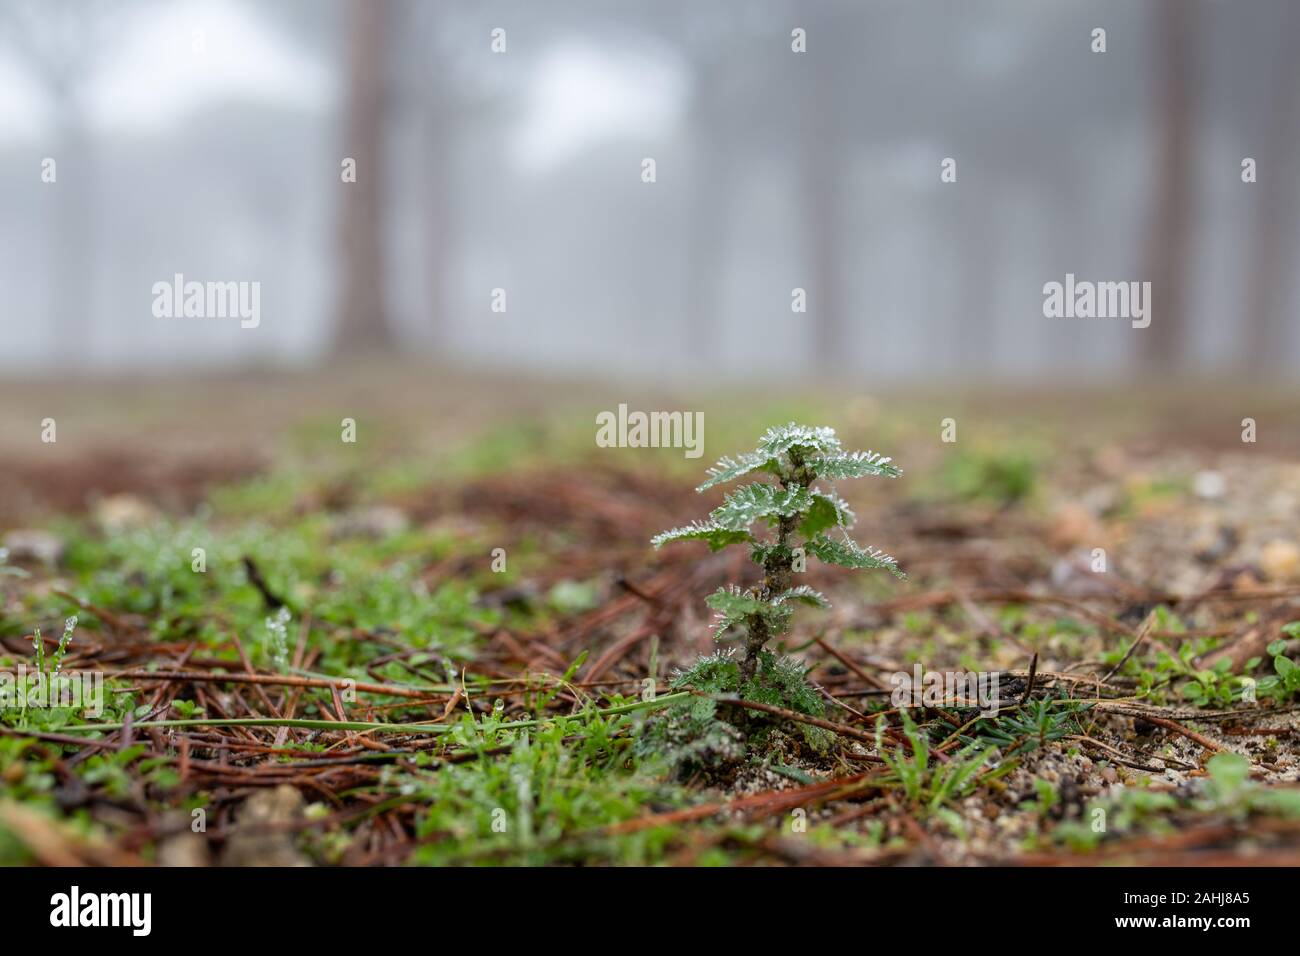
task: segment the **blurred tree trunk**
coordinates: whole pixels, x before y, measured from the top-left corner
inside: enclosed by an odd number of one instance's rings
[[[31,73],[49,97],[53,129],[52,146],[41,155],[56,161],[56,180],[49,184],[51,265],[45,276],[50,284],[48,332],[61,362],[72,365],[90,364],[95,353],[95,288],[98,230],[96,141],[87,116],[84,93],[105,52],[121,48],[116,30],[123,19],[123,4],[106,0],[91,4],[80,0],[8,0],[0,5],[0,45]]]
[[[686,311],[687,325],[682,331],[683,354],[696,354],[702,365],[726,364],[723,305],[723,281],[726,263],[727,235],[731,220],[736,169],[727,151],[730,133],[726,125],[726,107],[721,101],[717,74],[722,67],[714,61],[703,61],[696,66],[697,88],[690,113],[690,140],[694,145],[695,159],[690,188],[692,197],[688,207]]]
[[[994,185],[977,192],[968,189],[958,207],[959,221],[949,234],[959,238],[957,299],[952,314],[956,325],[949,346],[952,351],[951,363],[956,375],[963,379],[991,374],[990,362],[996,358],[996,332],[997,283],[1001,276],[998,266],[1000,211],[998,216],[988,216],[988,207],[1003,209]]]
[[[421,165],[422,179],[425,292],[428,299],[424,313],[429,323],[427,339],[436,350],[448,347],[449,280],[458,231],[453,200],[455,126],[459,120],[454,106],[438,93],[433,93],[434,102],[425,109],[421,136],[424,154]]]
[[[804,106],[806,120],[801,125],[801,188],[809,280],[807,284],[807,306],[813,334],[815,368],[827,371],[841,371],[852,366],[848,352],[850,345],[843,298],[844,293],[842,269],[843,241],[842,205],[847,198],[845,187],[845,152],[848,148],[841,133],[838,111],[842,108],[837,94],[833,56],[810,52],[812,75],[811,96]]]
[[[1177,367],[1186,356],[1190,325],[1189,287],[1194,193],[1193,173],[1193,122],[1197,32],[1195,26],[1196,3],[1192,0],[1155,0],[1153,61],[1157,86],[1155,127],[1157,136],[1151,219],[1148,228],[1145,277],[1152,282],[1151,325],[1138,333],[1142,364],[1150,370],[1165,372]]]
[[[1256,156],[1258,181],[1248,187],[1254,194],[1257,219],[1245,293],[1244,359],[1251,371],[1285,369],[1293,360],[1288,339],[1292,317],[1293,273],[1289,265],[1295,262],[1295,224],[1300,215],[1296,198],[1300,169],[1300,160],[1295,151],[1296,131],[1300,126],[1300,59],[1291,48],[1291,39],[1300,29],[1300,7],[1292,3],[1287,9],[1280,34],[1288,39],[1279,45],[1270,79],[1274,97],[1265,114],[1267,129],[1262,152]]]
[[[841,166],[835,147],[810,136],[804,143],[806,153],[803,163],[803,196],[810,281],[807,288],[808,309],[813,326],[814,360],[818,369],[839,370],[848,366],[846,351],[848,340],[844,311],[841,262],[842,231],[840,220],[840,204],[843,200]]]
[[[95,238],[97,230],[97,201],[94,153],[91,132],[76,96],[68,88],[57,88],[55,94],[58,129],[56,150],[51,154],[57,164],[57,180],[53,188],[54,207],[53,228],[55,265],[49,274],[52,285],[52,334],[61,362],[78,366],[90,364],[95,352],[94,318],[95,296]]]
[[[343,277],[340,305],[341,312],[334,339],[335,354],[390,351],[395,345],[386,303],[384,240],[384,140],[389,103],[387,76],[390,11],[390,0],[348,0],[345,25],[347,46],[348,96],[346,108],[344,154],[356,161],[356,182],[343,184],[341,243]]]

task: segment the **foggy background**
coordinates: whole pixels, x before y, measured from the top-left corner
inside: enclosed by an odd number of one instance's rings
[[[797,379],[823,369],[854,382],[1133,380],[1160,373],[1296,377],[1300,167],[1300,3],[1271,0],[845,2],[478,0],[0,0],[0,374],[268,369],[401,356],[462,369],[518,369],[670,381],[713,367],[719,380],[741,380],[774,370]],[[1153,282],[1153,326],[1135,331],[1125,319],[1045,319],[1042,286],[1070,272],[1081,280]],[[261,327],[243,330],[236,319],[155,318],[152,285],[178,273],[188,280],[261,282]],[[341,182],[342,158],[357,160],[358,182]],[[1258,162],[1258,183],[1242,183],[1242,158]],[[807,290],[807,313],[791,312],[793,288]],[[957,182],[940,182],[945,157],[957,160]],[[807,53],[791,52],[793,29],[806,30]],[[492,289],[506,289],[507,312],[492,312]],[[41,182],[44,158],[57,161],[57,182]],[[1091,52],[1095,27],[1106,29],[1106,53]],[[642,182],[644,158],[656,160],[657,182]],[[492,52],[495,28],[505,30],[506,52]]]

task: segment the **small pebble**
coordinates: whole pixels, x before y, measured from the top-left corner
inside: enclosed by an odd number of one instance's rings
[[[1226,490],[1226,481],[1221,473],[1211,470],[1202,470],[1195,475],[1193,483],[1195,494],[1202,499],[1211,500],[1222,498]]]
[[[1276,582],[1291,582],[1300,580],[1300,550],[1293,542],[1276,539],[1266,544],[1260,551],[1259,565],[1268,580]]]

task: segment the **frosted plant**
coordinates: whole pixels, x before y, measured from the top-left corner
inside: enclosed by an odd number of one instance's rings
[[[875,452],[844,452],[832,429],[791,424],[769,429],[761,438],[755,451],[719,461],[697,492],[750,475],[768,478],[744,484],[732,491],[707,519],[661,533],[651,541],[656,549],[673,541],[702,540],[715,552],[735,543],[748,545],[752,559],[763,568],[763,577],[754,587],[722,587],[706,600],[716,612],[715,638],[742,640],[746,656],[738,663],[741,685],[753,680],[768,641],[789,629],[795,603],[828,608],[826,597],[807,585],[794,585],[793,577],[809,558],[854,569],[882,568],[902,578],[894,558],[874,548],[857,545],[847,533],[857,519],[829,484],[830,480],[878,476],[898,478],[902,470]],[[762,538],[754,534],[756,526],[768,531]]]
[[[40,627],[35,628],[33,639],[33,647],[35,654],[36,670],[40,673],[47,673],[47,663],[49,668],[48,673],[58,674],[61,669],[62,663],[78,623],[78,617],[74,615],[66,619],[63,633],[52,658],[47,662]]]
[[[78,617],[74,615],[65,620],[64,630],[57,647],[52,662],[52,669],[55,674],[59,673],[65,656],[78,623]]]
[[[287,628],[291,618],[291,614],[288,608],[281,606],[273,616],[266,618],[265,623],[267,630],[267,642],[268,652],[277,670],[284,674],[288,668],[288,643]]]

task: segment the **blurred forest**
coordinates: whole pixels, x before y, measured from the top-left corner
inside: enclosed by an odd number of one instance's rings
[[[1299,0],[0,0],[0,665],[61,687],[75,671],[98,675],[107,708],[0,702],[0,864],[245,866],[433,864],[1300,865],[1300,331],[1300,111]],[[1050,318],[1045,284],[1150,282],[1149,317]],[[895,701],[890,682],[925,667],[1006,678],[993,717],[959,699]],[[258,320],[192,315],[154,298],[176,278],[260,290]],[[605,419],[628,412],[694,424],[682,441],[607,440]],[[722,474],[779,483],[693,489],[758,437]],[[733,549],[654,545],[668,528]],[[830,604],[782,632],[792,603]],[[716,641],[743,635],[748,656],[733,662]]]
[[[69,368],[113,372],[282,367],[403,354],[441,364],[673,380],[709,368],[734,381],[778,368],[796,378],[823,369],[849,380],[1115,380],[1163,373],[1294,377],[1300,346],[1297,330],[1300,178],[1300,5],[1282,0],[1103,0],[1096,2],[829,0],[550,0],[184,0],[5,0],[0,9],[0,373],[11,378]],[[150,314],[151,285],[173,277],[260,282],[263,317],[257,330],[224,320],[159,319]],[[1042,285],[1069,274],[1098,281],[1152,281],[1154,324],[1138,332],[1123,320],[1044,318]],[[342,158],[357,160],[357,183],[341,182]],[[807,313],[791,312],[792,289],[807,289]],[[940,182],[944,158],[957,159],[957,182]],[[57,160],[57,183],[41,181],[44,158]],[[1258,182],[1242,182],[1243,158],[1257,162]],[[643,158],[656,159],[657,182],[642,182]],[[806,30],[807,53],[791,52],[794,29]],[[493,289],[507,290],[507,311],[492,311]],[[1092,52],[1096,27],[1106,29],[1106,52]]]

